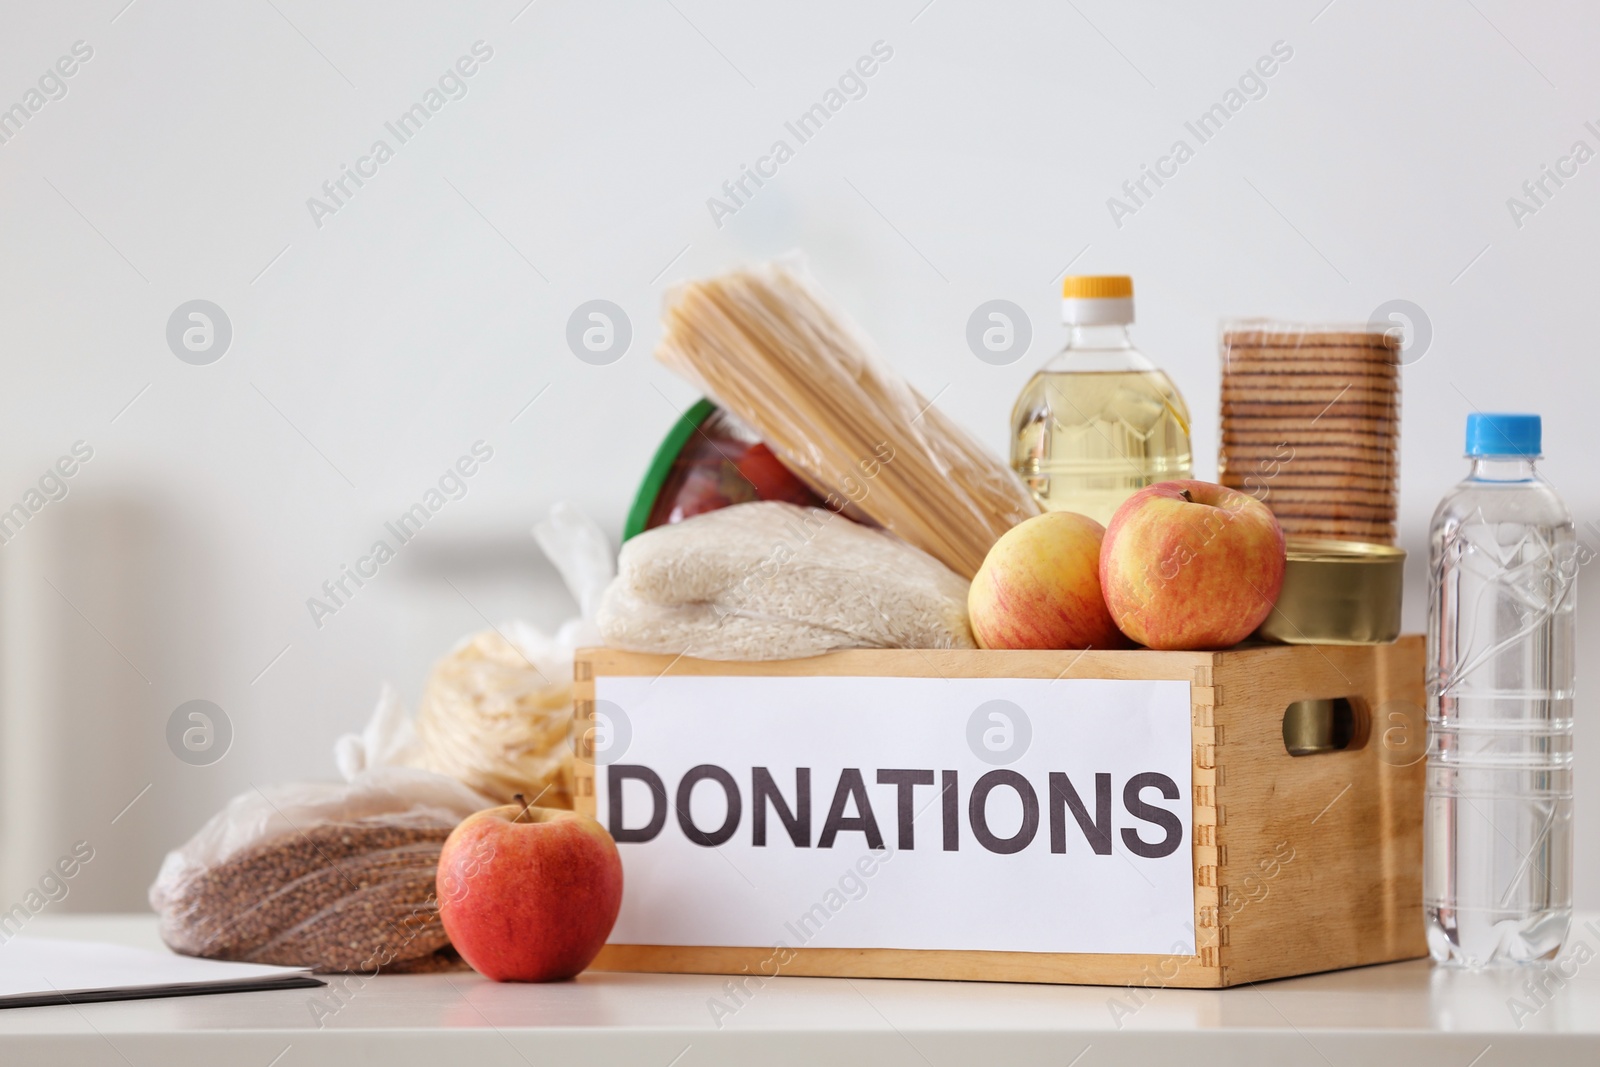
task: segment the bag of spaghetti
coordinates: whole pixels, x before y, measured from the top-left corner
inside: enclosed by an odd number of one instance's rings
[[[572,694],[573,652],[578,647],[602,643],[590,619],[616,570],[610,545],[598,526],[570,505],[557,504],[548,519],[535,527],[534,536],[579,604],[581,614],[550,635],[526,623],[512,622],[466,637],[435,666],[425,686],[415,721],[416,746],[409,763],[456,779],[504,804],[519,794],[541,807],[572,807]]]
[[[969,581],[1001,535],[1040,509],[1015,473],[883,360],[865,334],[830,300],[797,262],[779,259],[680,285],[668,297],[656,359],[697,385],[722,408],[738,416],[788,469],[818,493],[830,508],[884,529]]]

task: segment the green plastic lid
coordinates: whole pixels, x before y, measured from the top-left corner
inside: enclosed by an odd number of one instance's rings
[[[623,530],[622,538],[624,542],[645,531],[651,512],[676,460],[689,440],[698,429],[718,409],[711,400],[702,398],[687,410],[673,425],[653,456],[631,506]]]

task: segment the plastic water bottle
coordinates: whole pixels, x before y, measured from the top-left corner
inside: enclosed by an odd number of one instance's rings
[[[1578,561],[1573,517],[1535,468],[1541,446],[1541,422],[1537,415],[1473,414],[1466,425],[1470,474],[1440,503],[1431,525],[1427,695],[1430,732],[1424,829],[1424,903],[1430,954],[1438,962],[1473,968],[1553,959],[1567,937],[1572,911],[1572,717],[1574,686],[1574,607]]]

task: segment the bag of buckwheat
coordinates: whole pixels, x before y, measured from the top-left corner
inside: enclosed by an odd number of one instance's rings
[[[166,944],[179,953],[218,959],[307,967],[322,972],[411,972],[462,968],[439,919],[434,879],[443,843],[455,826],[470,814],[494,806],[493,801],[447,776],[400,764],[414,748],[410,722],[393,691],[386,689],[364,735],[341,738],[335,753],[346,782],[287,784],[252,790],[236,797],[181,847],[168,854],[148,895]]]

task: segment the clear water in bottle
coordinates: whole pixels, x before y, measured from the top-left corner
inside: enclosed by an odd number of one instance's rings
[[[1424,903],[1430,954],[1438,962],[1474,968],[1555,958],[1570,927],[1572,874],[1572,736],[1574,683],[1574,607],[1578,558],[1573,520],[1565,505],[1534,468],[1541,448],[1539,416],[1474,414],[1468,420],[1469,475],[1439,504],[1431,527],[1427,694],[1430,731],[1424,835]]]

